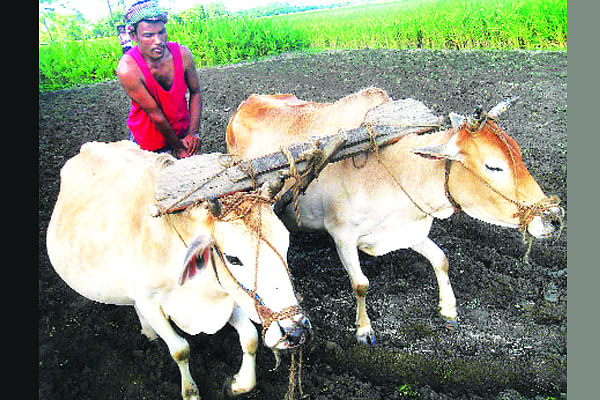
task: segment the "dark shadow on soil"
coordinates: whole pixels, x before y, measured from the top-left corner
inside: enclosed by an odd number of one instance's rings
[[[450,261],[450,276],[459,306],[460,332],[447,332],[437,314],[437,286],[433,271],[424,258],[405,249],[377,258],[361,255],[362,267],[372,284],[366,301],[379,344],[374,349],[358,346],[353,343],[354,302],[349,282],[327,234],[293,234],[288,259],[299,291],[314,328],[314,341],[305,349],[302,378],[304,390],[312,399],[526,399],[566,398],[567,375],[567,226],[558,241],[535,242],[527,264],[521,260],[526,250],[519,232],[480,223],[464,215],[434,223],[430,237],[444,249]],[[501,119],[501,125],[520,143],[525,163],[546,193],[558,195],[567,211],[567,52],[423,51],[387,51],[361,50],[287,55],[252,63],[199,70],[205,104],[202,120],[203,152],[225,151],[225,127],[239,104],[252,93],[293,93],[306,100],[332,101],[371,85],[385,89],[394,99],[412,97],[421,100],[437,114],[468,113],[479,103],[487,110],[501,100],[518,94],[521,99]],[[98,304],[76,294],[52,270],[45,247],[45,232],[58,193],[60,168],[87,141],[113,141],[127,138],[126,119],[130,102],[118,82],[39,95],[39,398],[47,400],[90,399],[179,399],[179,373],[163,341],[148,342],[142,334],[133,308]],[[186,336],[191,345],[191,368],[204,400],[221,399],[220,387],[237,369],[242,358],[235,330],[226,327],[216,335]],[[263,346],[258,351],[258,387],[244,399],[281,399],[287,389],[287,357],[277,372],[270,372],[275,360]]]

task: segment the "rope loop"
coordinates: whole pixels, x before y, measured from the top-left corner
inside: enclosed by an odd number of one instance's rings
[[[528,226],[536,216],[543,216],[544,213],[553,208],[557,208],[561,211],[560,220],[564,215],[564,210],[561,206],[559,208],[560,200],[557,196],[553,196],[549,197],[546,197],[535,203],[530,205],[520,205],[518,212],[512,216],[519,218],[519,230],[525,233]]]
[[[288,389],[285,395],[284,400],[296,400],[295,392],[297,387],[299,392],[301,400],[308,397],[308,394],[304,394],[302,386],[302,374],[303,355],[302,348],[299,349],[292,351],[291,355],[291,359],[289,373]],[[297,354],[298,358],[295,358]]]

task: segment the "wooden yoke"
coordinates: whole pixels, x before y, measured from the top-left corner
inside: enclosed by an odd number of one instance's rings
[[[287,148],[271,154],[249,160],[235,161],[231,155],[218,153],[204,154],[178,160],[161,171],[157,180],[155,191],[157,203],[152,215],[157,216],[182,210],[201,201],[239,191],[257,190],[262,184],[286,177],[302,177],[297,184],[301,186],[295,189],[303,193],[310,183],[329,162],[336,162],[395,142],[403,136],[413,133],[420,134],[430,132],[440,128],[441,119],[433,114],[422,102],[412,99],[405,99],[385,103],[369,111],[360,127],[329,136],[316,137],[310,142],[292,144]]]

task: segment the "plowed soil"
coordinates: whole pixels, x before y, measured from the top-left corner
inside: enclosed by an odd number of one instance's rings
[[[314,339],[304,350],[302,377],[303,391],[312,399],[529,399],[566,398],[567,375],[567,217],[562,235],[557,241],[535,241],[527,263],[522,258],[526,251],[520,232],[488,225],[462,214],[434,223],[430,237],[444,249],[450,261],[450,276],[459,307],[459,332],[447,331],[437,313],[437,286],[432,268],[423,257],[407,249],[379,257],[361,256],[362,268],[372,284],[366,301],[379,344],[372,348],[354,344],[354,301],[349,281],[327,234],[293,234],[288,258],[297,287],[314,328]],[[452,111],[469,114],[478,103],[489,109],[503,99],[517,95],[521,98],[501,119],[501,126],[519,142],[528,168],[546,193],[558,195],[567,213],[567,52],[423,51],[362,50],[291,54],[256,62],[199,70],[205,105],[201,125],[204,152],[225,151],[225,127],[239,104],[252,93],[293,93],[301,99],[330,102],[369,86],[384,88],[393,99],[418,98],[440,116]],[[50,265],[45,246],[45,232],[58,193],[60,168],[87,141],[115,141],[127,138],[126,117],[131,103],[117,81],[83,88],[39,94],[39,398],[47,400],[92,399],[178,399],[180,375],[163,341],[150,342],[142,335],[134,308],[99,304],[81,297],[61,281]],[[221,386],[239,368],[241,353],[235,331],[228,327],[214,335],[186,336],[191,346],[191,371],[205,400],[222,399]],[[242,399],[282,399],[286,391],[289,359],[284,356],[280,370],[271,373],[274,361],[270,351],[261,346],[258,353],[258,386]]]

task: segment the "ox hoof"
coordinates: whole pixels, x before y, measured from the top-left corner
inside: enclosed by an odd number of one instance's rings
[[[182,393],[182,396],[184,400],[201,400],[201,398],[197,389],[195,388],[193,389],[189,389]]]
[[[377,344],[375,335],[373,330],[369,329],[368,331],[362,333],[358,331],[357,330],[356,337],[357,341],[359,344],[363,344],[367,345],[374,346]]]
[[[233,384],[235,381],[233,377],[228,379],[227,379],[223,385],[222,390],[223,393],[225,397],[226,398],[230,399],[235,397],[235,395],[232,388]]]
[[[233,377],[226,380],[226,381],[223,385],[222,390],[225,397],[230,399],[242,394],[252,391],[254,386],[249,387],[247,386],[241,386],[237,381],[235,377]]]
[[[151,329],[142,329],[141,332],[149,341],[153,341],[157,339],[158,337],[158,335]]]
[[[452,332],[456,332],[459,330],[458,323],[456,319],[453,319],[449,320],[449,319],[445,319],[445,326],[448,330]]]

